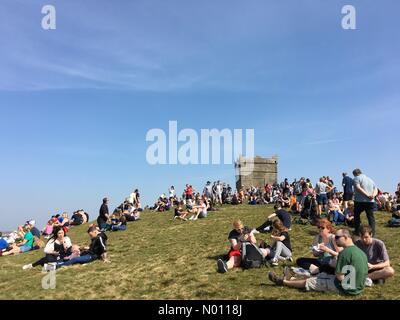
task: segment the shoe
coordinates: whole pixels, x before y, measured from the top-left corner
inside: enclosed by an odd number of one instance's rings
[[[194,217],[193,216],[189,218],[189,221],[193,221]]]
[[[368,277],[365,281],[365,286],[368,287],[372,287],[374,285],[373,281],[369,278]]]
[[[273,259],[272,261],[271,259],[271,265],[274,266],[279,266],[279,261],[277,259]]]
[[[197,221],[199,219],[197,217],[193,219],[193,221]]]
[[[294,262],[293,257],[290,257],[286,258],[286,261],[290,261],[288,262],[293,263]]]
[[[276,273],[272,272],[271,271],[268,275],[269,280],[279,286],[283,286],[284,284],[284,279],[282,277],[278,277]]]
[[[260,232],[258,230],[254,229],[251,231],[251,234],[254,234],[252,235],[256,234],[260,234]]]
[[[228,268],[226,263],[223,260],[219,259],[217,263],[218,267],[218,272],[221,273],[226,273],[228,272]]]
[[[311,273],[308,271],[302,268],[298,268],[292,267],[291,269],[293,273],[295,273],[297,275],[307,277],[311,277]]]
[[[29,264],[25,265],[21,268],[24,270],[28,270],[33,269],[33,268],[32,264]]]

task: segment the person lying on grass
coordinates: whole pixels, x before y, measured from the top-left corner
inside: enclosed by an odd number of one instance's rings
[[[376,284],[384,284],[386,279],[393,277],[395,273],[394,269],[391,266],[390,259],[385,245],[383,241],[373,238],[373,232],[371,226],[363,226],[360,232],[361,238],[355,243],[357,247],[363,251],[367,255],[368,261],[368,265],[369,273],[368,277]]]
[[[319,274],[318,276],[300,280],[293,280],[288,268],[285,268],[284,276],[279,276],[273,272],[268,273],[269,280],[279,286],[285,286],[300,289],[305,289],[306,291],[327,292],[356,296],[363,293],[368,275],[368,262],[367,257],[364,252],[354,245],[352,238],[351,233],[348,229],[341,229],[336,232],[335,240],[338,246],[344,248],[339,255],[336,268],[336,275],[329,275],[325,273]]]
[[[28,224],[23,227],[22,227],[24,235],[23,238],[22,242],[12,244],[11,249],[11,250],[2,253],[3,256],[6,256],[15,254],[24,253],[32,250],[33,247],[34,237],[30,231],[32,227]]]
[[[63,260],[66,256],[71,255],[72,251],[71,252],[72,244],[70,238],[66,236],[64,231],[62,227],[55,227],[52,236],[47,243],[44,250],[45,257],[33,263],[23,266],[23,270],[26,270],[34,268],[38,266],[43,266],[49,263],[54,263],[58,261]]]
[[[189,214],[189,212],[183,210],[183,206],[184,204],[182,200],[177,207],[175,209],[174,220],[178,219],[181,220],[187,221],[187,218],[186,218]]]
[[[278,202],[275,206],[274,208],[275,212],[271,215],[267,217],[267,221],[262,225],[256,229],[254,233],[267,233],[271,231],[272,231],[272,227],[273,221],[274,218],[278,217],[278,219],[282,221],[283,225],[289,230],[291,229],[292,223],[292,219],[290,213],[285,210],[282,209],[282,203]]]
[[[111,262],[107,258],[107,251],[106,247],[107,237],[104,233],[100,232],[99,228],[95,225],[92,225],[87,231],[89,236],[91,240],[91,243],[89,247],[85,247],[81,253],[80,257],[75,257],[67,261],[62,261],[57,263],[57,268],[79,264],[87,264],[97,260],[101,260],[106,263]]]
[[[334,229],[331,222],[326,219],[320,219],[318,225],[319,234],[315,238],[312,245],[312,251],[314,258],[299,258],[295,263],[302,269],[294,269],[295,273],[302,275],[307,275],[314,276],[320,273],[324,273],[334,275],[335,273],[336,260],[341,250],[337,245],[335,240]]]
[[[242,244],[245,242],[249,242],[253,244],[257,244],[257,240],[249,227],[245,227],[241,220],[235,220],[233,224],[234,229],[229,233],[228,239],[230,243],[231,248],[228,254],[229,260],[226,262],[221,259],[218,260],[217,264],[218,268],[218,272],[225,273],[232,269],[236,268],[240,268],[242,264]],[[270,252],[267,248],[260,248],[264,258],[268,256]]]

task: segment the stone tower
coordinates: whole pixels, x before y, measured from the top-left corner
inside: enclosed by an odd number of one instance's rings
[[[269,159],[258,156],[254,158],[245,158],[240,156],[238,160],[235,164],[236,174],[236,185],[238,191],[243,187],[245,188],[253,186],[258,187],[264,188],[267,183],[271,184],[271,185],[278,182],[278,157],[276,155]]]

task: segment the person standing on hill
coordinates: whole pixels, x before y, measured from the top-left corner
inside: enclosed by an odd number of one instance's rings
[[[342,185],[344,190],[343,201],[344,208],[347,209],[348,207],[348,202],[353,200],[354,194],[354,182],[352,178],[347,175],[347,173],[343,173],[343,178]]]
[[[102,230],[106,228],[107,221],[109,218],[109,217],[108,198],[104,198],[103,201],[103,203],[101,207],[99,212],[99,216],[97,220],[98,227]]]
[[[328,184],[327,184],[325,179],[320,177],[320,181],[316,184],[315,190],[317,195],[318,207],[318,215],[321,216],[322,212],[325,211],[328,203],[328,198],[327,193],[333,190],[332,189]]]
[[[373,235],[375,235],[375,219],[374,215],[375,203],[375,198],[378,194],[378,190],[373,180],[368,177],[362,173],[361,169],[355,169],[353,172],[354,177],[355,199],[354,217],[355,227],[355,233],[358,235],[360,231],[361,221],[361,213],[365,211],[368,219],[369,224],[373,231]]]

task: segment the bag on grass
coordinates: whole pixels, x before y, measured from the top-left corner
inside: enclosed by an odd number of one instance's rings
[[[259,248],[255,245],[249,242],[244,242],[242,245],[242,251],[241,249],[242,259],[242,267],[245,269],[258,268],[262,267],[265,263],[265,260]]]

